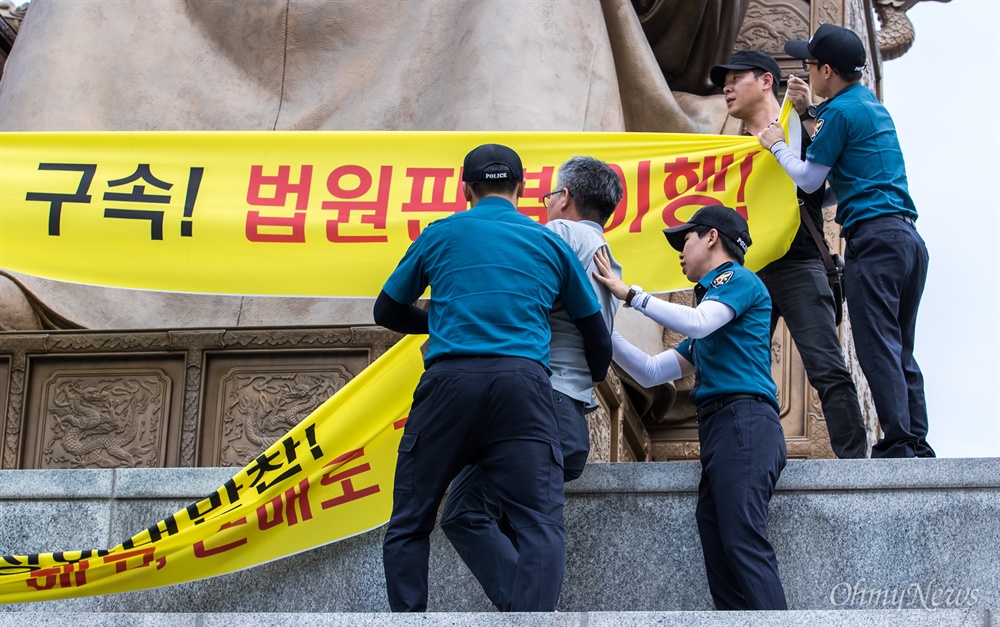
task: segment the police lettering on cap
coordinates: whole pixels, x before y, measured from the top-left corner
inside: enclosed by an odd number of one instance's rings
[[[469,183],[487,180],[510,180],[519,181],[523,179],[523,172],[520,158],[516,152],[510,148],[499,144],[485,144],[474,149],[466,155],[464,162],[462,180]]]
[[[781,78],[781,71],[777,62],[767,54],[752,50],[742,50],[733,54],[728,64],[714,66],[710,72],[710,79],[717,87],[724,87],[726,76],[729,71],[750,70],[758,69],[770,73],[773,78],[773,92],[776,98],[778,97],[779,85]]]
[[[752,243],[749,232],[747,221],[737,212],[731,208],[720,205],[714,205],[701,208],[684,224],[662,230],[670,244],[676,251],[683,251],[686,233],[698,225],[714,228],[720,233],[735,242],[741,251],[745,254]],[[743,258],[736,260],[742,265]]]
[[[784,47],[785,52],[793,57],[801,59],[813,59],[830,66],[839,72],[849,73],[863,71],[867,63],[867,54],[861,39],[857,34],[850,30],[833,24],[821,24],[809,41],[799,40],[789,40]]]

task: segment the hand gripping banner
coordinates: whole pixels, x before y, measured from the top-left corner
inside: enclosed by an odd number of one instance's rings
[[[723,203],[747,216],[753,241],[745,265],[754,270],[783,255],[800,223],[793,183],[753,136],[628,133],[398,132],[90,132],[86,133],[3,133],[0,137],[0,268],[51,279],[99,285],[163,291],[255,295],[374,297],[405,250],[429,222],[468,208],[461,191],[461,167],[465,154],[480,143],[508,144],[522,156],[527,186],[518,210],[543,222],[547,219],[539,197],[553,189],[558,166],[572,155],[590,155],[607,162],[621,175],[627,193],[605,228],[609,244],[625,270],[625,279],[656,293],[690,287],[660,231],[685,222],[700,206]]]
[[[30,602],[131,591],[191,581],[229,573],[362,533],[386,523],[391,512],[396,453],[415,386],[423,370],[420,346],[427,336],[407,336],[211,495],[162,520],[110,550],[75,550],[44,554],[0,556],[0,603]]]

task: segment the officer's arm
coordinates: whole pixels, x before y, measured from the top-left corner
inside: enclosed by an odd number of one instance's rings
[[[611,335],[614,349],[614,360],[638,383],[644,387],[649,388],[671,381],[677,380],[694,372],[694,366],[677,351],[672,349],[652,356],[633,345],[616,331]]]
[[[583,337],[586,360],[591,373],[593,382],[600,382],[605,379],[612,357],[612,349],[610,335],[602,314],[598,311],[592,315],[573,320]]]
[[[781,166],[798,187],[809,193],[816,191],[822,186],[831,168],[809,160],[802,161],[789,146],[782,141],[777,141],[769,148]]]
[[[406,305],[391,298],[383,289],[377,298],[373,308],[373,315],[375,323],[397,332],[407,334],[429,334],[428,319],[428,312],[412,304]]]
[[[632,305],[635,309],[668,329],[686,336],[697,339],[706,337],[735,318],[735,311],[729,306],[717,301],[705,300],[695,308],[654,298],[647,294],[641,294],[633,299]]]

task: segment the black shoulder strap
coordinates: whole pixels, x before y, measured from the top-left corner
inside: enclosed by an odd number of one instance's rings
[[[824,263],[825,268],[828,273],[835,271],[835,265],[828,247],[824,239],[819,233],[806,211],[804,202],[799,199],[800,220],[806,226],[816,245],[819,250]],[[800,159],[805,161],[805,154],[807,146],[811,141],[808,136],[803,125],[800,146]]]
[[[803,224],[805,224],[820,251],[825,267],[828,273],[832,272],[836,269],[831,254],[828,249],[825,242],[818,232],[812,221],[806,213],[804,204],[799,202],[800,218]]]

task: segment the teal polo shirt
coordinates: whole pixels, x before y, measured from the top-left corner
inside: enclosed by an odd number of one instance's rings
[[[729,306],[735,313],[734,319],[705,338],[685,340],[674,349],[696,367],[696,382],[689,397],[698,409],[722,396],[740,393],[761,395],[767,398],[777,410],[776,386],[771,375],[770,329],[771,299],[763,283],[754,273],[734,262],[726,262],[708,273],[699,282],[696,293],[705,292],[701,300],[714,300]]]
[[[831,168],[827,178],[838,200],[836,222],[846,229],[860,222],[886,215],[899,214],[917,219],[917,212],[908,191],[908,185],[903,157],[894,125],[888,112],[871,91],[858,82],[846,87],[831,98],[818,106],[816,126],[806,156],[808,160]]]
[[[398,302],[413,303],[431,286],[429,313],[430,344],[424,361],[429,364],[439,358],[462,356],[510,356],[531,359],[548,368],[550,335],[549,312],[559,299],[572,319],[577,319],[598,313],[600,306],[583,268],[569,245],[558,236],[531,219],[519,213],[511,203],[498,197],[486,197],[472,209],[432,222],[410,247],[383,287],[386,294]]]

